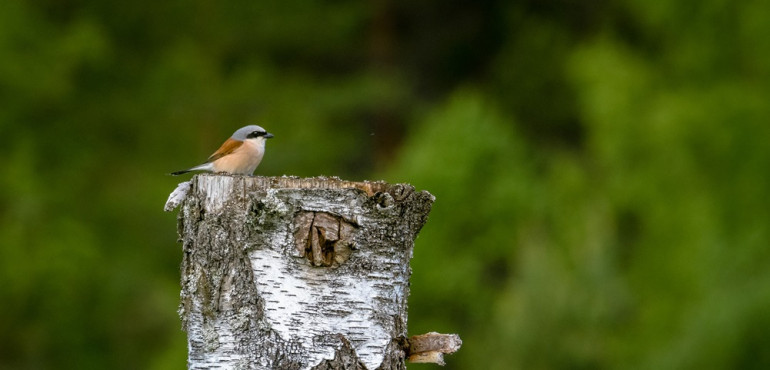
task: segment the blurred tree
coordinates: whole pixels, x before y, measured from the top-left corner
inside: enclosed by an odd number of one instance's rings
[[[757,349],[770,341],[754,324],[767,329],[770,287],[767,269],[768,178],[765,170],[770,164],[770,150],[759,142],[768,136],[767,109],[766,67],[752,63],[767,57],[770,49],[749,47],[763,44],[759,24],[752,20],[758,6],[725,5],[717,1],[697,7],[679,1],[668,6],[637,2],[609,18],[624,17],[631,11],[642,15],[634,21],[632,30],[609,21],[586,35],[582,43],[574,43],[574,35],[556,43],[544,41],[570,23],[551,24],[527,11],[524,21],[533,24],[522,38],[564,60],[549,58],[519,70],[497,66],[510,84],[457,95],[413,131],[391,176],[433,190],[437,196],[434,213],[416,246],[412,325],[426,329],[448,323],[462,323],[463,350],[448,364],[461,368],[561,368],[765,368],[769,357]],[[544,109],[545,124],[556,124],[561,113],[580,135],[568,135],[566,147],[546,131],[527,129],[526,141],[502,129],[507,119],[484,94],[493,91],[492,99],[515,106],[531,99],[543,105],[510,110],[527,126],[539,120],[526,109]],[[542,72],[562,86],[550,98],[518,97],[545,81]],[[505,45],[499,54],[516,61],[532,57],[524,43]],[[468,138],[475,129],[484,139]],[[508,163],[506,170],[494,163]]]

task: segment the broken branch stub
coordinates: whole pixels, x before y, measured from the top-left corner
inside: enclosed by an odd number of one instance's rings
[[[202,174],[194,176],[179,216],[179,233],[184,249],[180,313],[188,338],[188,367],[194,369],[220,366],[229,368],[332,369],[403,369],[407,351],[407,298],[409,294],[410,261],[415,237],[425,222],[434,197],[425,191],[416,192],[411,186],[378,182],[348,182],[333,178],[253,177]]]
[[[442,334],[434,332],[430,332],[425,334],[412,336],[408,340],[408,361],[415,363],[435,363],[443,366],[445,364],[443,358],[443,354],[450,354],[455,352],[461,347],[462,342],[457,334]]]

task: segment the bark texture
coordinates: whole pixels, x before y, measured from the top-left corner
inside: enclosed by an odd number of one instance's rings
[[[417,192],[409,185],[374,182],[348,182],[333,178],[254,177],[200,174],[194,177],[179,216],[178,230],[183,246],[180,316],[188,336],[188,367],[192,369],[234,368],[257,369],[404,369],[410,267],[414,239],[426,220],[434,197],[425,191]]]

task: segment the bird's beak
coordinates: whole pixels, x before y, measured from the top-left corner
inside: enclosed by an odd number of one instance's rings
[[[266,133],[264,136],[265,139],[273,138],[274,136],[274,135],[270,133]]]

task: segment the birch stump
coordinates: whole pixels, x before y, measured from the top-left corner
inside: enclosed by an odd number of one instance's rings
[[[178,230],[183,246],[180,316],[188,336],[188,367],[192,369],[404,369],[409,347],[406,328],[410,270],[414,239],[426,220],[434,197],[426,191],[416,192],[410,185],[392,185],[381,182],[348,182],[333,178],[253,177],[201,174],[192,179],[181,201],[182,208],[178,218]]]

